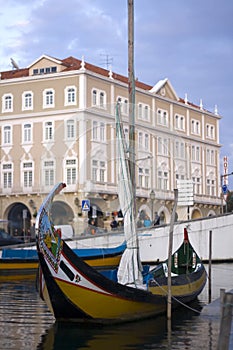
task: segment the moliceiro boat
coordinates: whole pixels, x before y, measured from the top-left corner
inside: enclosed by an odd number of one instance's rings
[[[11,280],[32,279],[36,278],[38,267],[38,256],[36,246],[29,248],[5,248],[0,251],[0,281]],[[73,252],[79,256],[88,264],[93,267],[97,269],[109,269],[118,266],[123,252],[126,246],[125,243],[118,246],[110,248],[72,248]],[[70,244],[70,241],[67,242]]]
[[[118,268],[109,270],[97,270],[85,263],[83,259],[74,253],[60,236],[59,230],[55,229],[50,218],[50,212],[53,199],[65,186],[64,182],[57,184],[44,201],[38,213],[36,220],[37,246],[41,271],[40,278],[40,293],[57,320],[61,320],[81,322],[91,322],[104,324],[125,322],[155,316],[166,312],[168,295],[168,281],[171,281],[170,291],[172,296],[172,304],[173,308],[193,300],[200,294],[206,283],[206,271],[200,259],[189,241],[187,229],[185,229],[183,242],[178,250],[174,252],[170,260],[172,274],[168,275],[168,260],[154,268],[141,264],[138,243],[134,213],[134,205],[132,185],[130,178],[129,166],[125,151],[126,147],[118,105],[116,111],[116,134],[118,158],[118,190],[120,205],[124,218],[124,229],[126,244],[126,248],[121,258]]]

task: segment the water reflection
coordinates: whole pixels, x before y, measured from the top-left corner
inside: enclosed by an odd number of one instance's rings
[[[150,339],[150,344],[160,342],[166,331],[166,319],[162,317],[155,322],[151,320],[114,326],[101,328],[101,327],[86,326],[78,324],[68,324],[56,323],[50,327],[46,333],[42,338],[42,341],[37,348],[39,350],[49,350],[51,349],[62,350],[66,348],[70,350],[79,349],[140,349],[145,348],[145,339]]]
[[[60,350],[66,348],[70,350],[79,349],[153,349],[169,349],[169,338],[170,340],[170,345],[177,344],[177,348],[181,349],[180,345],[190,341],[185,333],[185,340],[183,337],[177,338],[177,329],[179,333],[183,326],[184,321],[190,320],[196,317],[199,314],[191,310],[183,309],[178,311],[177,311],[172,321],[172,327],[170,336],[168,336],[167,327],[167,321],[165,316],[162,316],[147,320],[119,325],[110,326],[101,328],[101,327],[86,326],[82,324],[78,324],[56,323],[51,326],[43,336],[41,342],[36,349],[41,350],[51,350],[49,349]],[[192,307],[200,311],[202,306],[200,302],[194,302]],[[192,324],[190,324],[188,328],[192,328]]]
[[[41,335],[48,326],[50,324],[54,322],[54,320],[44,304],[38,297],[35,286],[35,282],[24,280],[26,281],[18,281],[14,282],[0,283],[0,349],[8,350],[13,349],[36,349],[35,345],[40,341]]]
[[[215,350],[217,342],[219,330],[219,324],[217,318],[201,314],[189,309],[183,308],[173,313],[170,333],[168,332],[167,321],[165,316],[144,321],[106,327],[97,327],[63,323],[57,323],[47,308],[44,302],[40,299],[36,290],[34,281],[18,281],[0,282],[0,350],[17,350],[21,349],[26,350],[57,350],[90,349],[101,350],[105,349],[116,350],[120,349],[129,350],[166,349],[193,350],[203,348],[210,350]],[[232,288],[233,264],[213,265],[213,298],[219,297],[219,292],[220,288],[225,288],[228,290]],[[191,305],[194,310],[200,311],[208,299],[208,291],[207,287],[200,297],[200,301],[195,302]]]

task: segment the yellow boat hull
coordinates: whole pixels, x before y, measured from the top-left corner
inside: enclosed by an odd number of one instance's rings
[[[38,260],[32,261],[26,260],[22,260],[18,259],[17,261],[13,259],[8,259],[10,260],[4,259],[0,260],[0,281],[13,280],[29,279],[33,279],[36,277],[36,273],[38,269],[39,264]],[[118,266],[121,258],[121,253],[120,255],[107,257],[107,256],[100,258],[93,258],[85,259],[86,263],[95,268],[99,269],[113,267]]]

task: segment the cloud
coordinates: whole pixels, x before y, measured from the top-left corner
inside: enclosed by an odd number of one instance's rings
[[[224,118],[220,125],[220,140],[224,145],[222,152],[232,154],[232,147],[228,147],[232,139],[232,109],[231,105],[233,73],[232,64],[233,51],[232,28],[233,0],[177,0],[164,0],[159,2],[154,0],[135,0],[134,4],[135,20],[135,74],[141,81],[153,85],[159,80],[168,77],[177,93],[182,98],[186,92],[190,101],[197,104],[203,99],[204,107],[212,111],[216,103]],[[53,0],[31,0],[30,3],[23,0],[8,0],[3,3],[0,10],[0,70],[11,69],[10,57],[14,58],[21,67],[25,67],[44,53],[59,58],[64,58],[71,55],[80,58],[83,54],[86,61],[97,65],[106,66],[107,62],[112,62],[113,71],[127,75],[128,58],[127,38],[128,32],[127,23],[128,17],[126,0],[111,1],[107,0],[71,0],[67,3]]]

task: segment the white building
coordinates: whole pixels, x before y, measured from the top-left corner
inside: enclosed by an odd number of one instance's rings
[[[82,232],[85,226],[87,214],[82,212],[82,200],[89,199],[91,208],[89,216],[97,217],[97,225],[108,227],[113,212],[120,212],[117,193],[115,138],[115,103],[120,100],[126,138],[128,137],[128,78],[72,57],[60,60],[43,55],[27,68],[2,72],[0,78],[0,94],[1,98],[0,123],[1,142],[0,165],[1,169],[0,208],[1,219],[9,219],[11,232],[29,228],[45,194],[49,192],[55,183],[62,181],[68,186],[55,200],[53,208],[54,224],[72,224],[77,232]],[[142,211],[152,217],[152,212],[158,211],[163,221],[169,222],[177,179],[185,179],[192,180],[194,185],[194,205],[190,209],[190,216],[194,218],[217,214],[221,208],[220,191],[219,158],[220,151],[219,134],[219,124],[220,116],[216,112],[210,112],[204,109],[202,103],[198,107],[186,99],[179,98],[168,79],[163,79],[152,87],[136,80],[136,179],[137,211]],[[178,220],[186,219],[187,209],[177,207]],[[155,200],[150,199],[151,190],[155,191]]]

